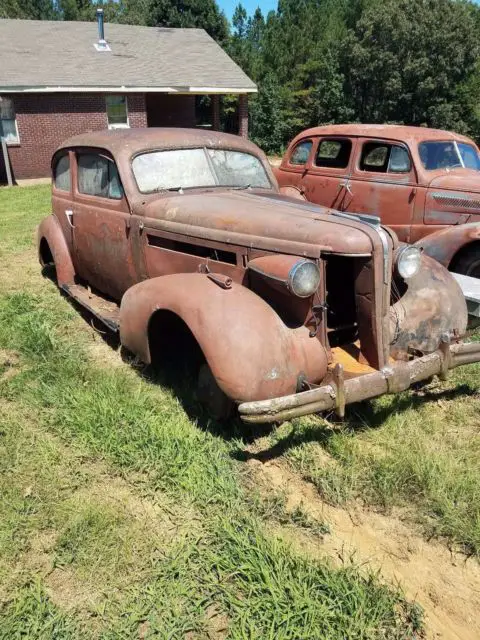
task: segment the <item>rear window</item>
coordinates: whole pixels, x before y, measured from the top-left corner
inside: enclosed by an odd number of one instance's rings
[[[322,139],[319,145],[315,161],[316,166],[331,168],[346,168],[349,163],[352,146],[351,140],[345,139]]]

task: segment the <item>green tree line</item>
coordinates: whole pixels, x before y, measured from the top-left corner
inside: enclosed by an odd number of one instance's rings
[[[240,3],[230,25],[214,0],[108,0],[104,5],[107,20],[134,24],[205,28],[258,85],[259,93],[250,99],[250,136],[268,152],[280,152],[292,137],[302,129],[320,124],[344,122],[391,122],[452,129],[480,140],[480,7],[468,0],[279,0],[278,9],[264,16],[259,9],[251,16]],[[93,20],[94,16],[91,0],[0,0],[0,17],[48,19]],[[223,101],[226,121],[233,108],[232,102],[227,99]]]

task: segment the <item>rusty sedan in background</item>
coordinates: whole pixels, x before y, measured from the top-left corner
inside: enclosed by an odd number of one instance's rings
[[[388,125],[367,125],[351,124],[323,126],[304,131],[291,142],[276,175],[282,190],[315,203],[343,211],[378,215],[383,223],[394,229],[399,239],[408,243],[414,243],[451,270],[472,277],[480,277],[480,154],[472,139],[450,132],[419,127]]]
[[[265,156],[255,145],[235,136],[198,130],[166,129],[133,130],[88,133],[66,141],[53,156],[52,215],[43,220],[38,230],[38,249],[41,265],[54,264],[58,286],[119,335],[122,345],[146,363],[161,359],[167,346],[180,350],[182,339],[188,337],[199,347],[203,362],[199,369],[199,393],[216,415],[227,415],[233,405],[246,422],[274,422],[331,408],[342,416],[347,404],[383,394],[399,392],[435,374],[446,376],[450,368],[480,360],[480,345],[461,342],[468,318],[461,290],[446,269],[414,247],[400,244],[394,232],[382,227],[376,217],[333,212],[281,194]]]

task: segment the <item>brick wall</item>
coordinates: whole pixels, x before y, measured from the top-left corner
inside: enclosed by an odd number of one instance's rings
[[[50,164],[52,153],[66,138],[81,133],[108,128],[104,94],[89,94],[59,93],[57,94],[8,94],[14,103],[20,140],[19,145],[9,145],[9,155],[15,179],[45,177],[50,175]],[[131,94],[127,96],[130,127],[143,127],[147,126],[144,94]]]

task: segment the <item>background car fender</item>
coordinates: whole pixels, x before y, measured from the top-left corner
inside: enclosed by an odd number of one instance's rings
[[[428,235],[415,243],[415,246],[422,248],[425,254],[433,258],[448,268],[451,264],[457,253],[465,247],[474,242],[480,241],[480,223],[475,222],[449,227]]]
[[[196,273],[167,275],[147,280],[130,288],[123,296],[120,313],[120,335],[122,344],[148,364],[151,360],[148,332],[150,320],[157,310],[167,310],[173,312],[186,323],[199,345],[220,388],[233,400],[241,401],[267,399],[295,392],[299,375],[304,374],[310,382],[319,382],[327,371],[327,356],[324,348],[316,338],[310,338],[307,327],[289,329],[268,304],[253,292],[239,284],[231,283],[230,288],[223,288],[206,274]]]
[[[40,263],[45,264],[43,257],[45,249],[45,243],[47,244],[54,261],[56,269],[57,281],[59,287],[65,284],[72,285],[75,280],[75,271],[69,249],[66,240],[59,222],[55,215],[50,215],[42,220],[37,230],[37,247]]]

